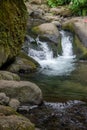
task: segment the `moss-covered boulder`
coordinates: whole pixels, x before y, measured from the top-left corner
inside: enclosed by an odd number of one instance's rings
[[[31,82],[27,81],[11,81],[13,80],[9,81],[5,80],[0,80],[0,92],[5,93],[8,97],[17,99],[17,101],[18,99],[20,103],[30,103],[37,104],[41,104],[43,100],[41,89],[35,84]]]
[[[0,105],[0,113],[1,113],[5,116],[15,115],[19,115],[18,114],[15,110],[8,106]]]
[[[6,80],[15,80],[19,81],[20,79],[20,77],[16,74],[6,71],[0,71],[0,80],[3,80],[1,79]]]
[[[64,23],[63,22],[62,28],[66,30],[71,30],[69,31],[73,32],[74,36],[73,47],[74,45],[74,51],[77,55],[77,59],[78,58],[82,60],[87,60],[87,30],[86,32],[87,28],[87,23],[85,21],[86,18],[84,17],[85,18],[81,18],[77,17],[79,18],[74,18]]]
[[[23,0],[1,0],[0,3],[0,57],[1,55],[0,60],[0,67],[5,63],[11,61],[9,60],[13,60],[15,56],[19,53],[19,51],[21,48],[22,44],[24,41],[25,32],[27,16],[26,13],[27,12]]]
[[[0,106],[0,130],[35,130],[35,128],[34,124],[31,123],[30,120],[24,117],[19,114],[14,110],[10,107],[5,106],[1,105]]]
[[[21,52],[19,52],[21,53],[17,56],[15,60],[8,68],[9,71],[17,73],[29,73],[32,72],[30,73],[37,71],[37,69],[40,65],[33,59],[26,54],[27,53]]]

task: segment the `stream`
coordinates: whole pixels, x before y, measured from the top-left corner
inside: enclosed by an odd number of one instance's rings
[[[36,83],[41,89],[43,94],[44,100],[44,104],[41,106],[35,106],[30,109],[28,113],[24,113],[24,115],[30,119],[36,126],[40,128],[40,130],[87,130],[87,103],[86,105],[87,99],[87,78],[86,80],[87,74],[87,63],[82,61],[77,61],[76,56],[73,51],[73,36],[70,32],[64,31],[60,31],[61,37],[62,54],[57,56],[58,57],[53,57],[53,53],[51,48],[49,48],[48,44],[45,42],[40,41],[38,36],[36,39],[37,46],[33,47],[29,42],[28,55],[30,56],[36,60],[40,65],[41,66],[37,72],[33,74],[27,74],[23,76],[23,79],[25,79]]]

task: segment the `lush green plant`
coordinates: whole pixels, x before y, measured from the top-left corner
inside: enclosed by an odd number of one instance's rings
[[[60,5],[64,5],[69,4],[71,0],[47,0],[49,6],[51,7],[55,7]]]
[[[70,8],[75,15],[86,15],[87,13],[87,8],[86,10],[87,6],[87,0],[71,0],[72,5],[71,3]]]

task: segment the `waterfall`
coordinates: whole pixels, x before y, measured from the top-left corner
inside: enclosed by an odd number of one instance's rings
[[[29,52],[28,55],[35,59],[41,66],[41,70],[39,71],[43,74],[48,75],[67,75],[69,74],[74,70],[75,66],[74,62],[75,60],[75,55],[73,54],[72,39],[71,35],[69,35],[69,33],[64,31],[60,31],[61,35],[62,40],[61,38],[62,51],[62,55],[58,55],[55,59],[53,56],[53,53],[51,49],[49,47],[47,43],[45,42],[40,41],[38,37],[36,40],[37,44],[37,48],[36,49],[32,48],[29,48]]]

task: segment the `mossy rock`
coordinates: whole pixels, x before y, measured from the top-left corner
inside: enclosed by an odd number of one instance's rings
[[[87,60],[87,47],[85,45],[84,40],[83,40],[82,39],[83,34],[82,36],[80,35],[81,29],[80,31],[77,27],[76,29],[75,22],[78,22],[78,19],[76,20],[77,19],[73,20],[74,19],[70,20],[70,21],[63,24],[62,27],[64,30],[67,30],[72,32],[73,34],[73,39],[74,37],[73,42],[74,53],[78,56],[77,57],[78,59],[83,60]],[[84,36],[83,38],[84,39]]]
[[[10,107],[5,106],[1,105],[0,106],[0,130],[35,130],[35,128],[34,124],[31,123],[30,120],[17,113],[17,112]]]
[[[61,54],[61,39],[59,31],[55,24],[51,23],[46,23],[42,24],[38,26],[32,28],[32,32],[38,35],[39,35],[40,42],[41,41],[47,42],[47,43],[49,47],[53,52],[53,56],[56,57],[59,55],[57,54]]]
[[[17,56],[19,57],[16,57],[16,59],[8,68],[9,71],[16,73],[29,73],[37,71],[37,69],[40,65],[33,59],[31,57],[27,56],[27,54],[23,52],[19,52],[21,53]]]
[[[1,0],[0,3],[0,56],[1,54],[0,63],[0,67],[5,63],[15,57],[19,52],[19,51],[21,48],[24,41],[25,32],[26,28],[27,15],[26,15],[27,13],[26,8],[24,4],[23,0],[8,0],[10,1],[6,0]]]
[[[19,81],[20,79],[20,77],[16,74],[6,71],[0,71],[0,80],[3,80],[1,79],[6,80],[15,80]]]
[[[19,115],[15,110],[8,106],[6,106],[0,105],[0,113],[1,113],[6,116],[15,115]]]

